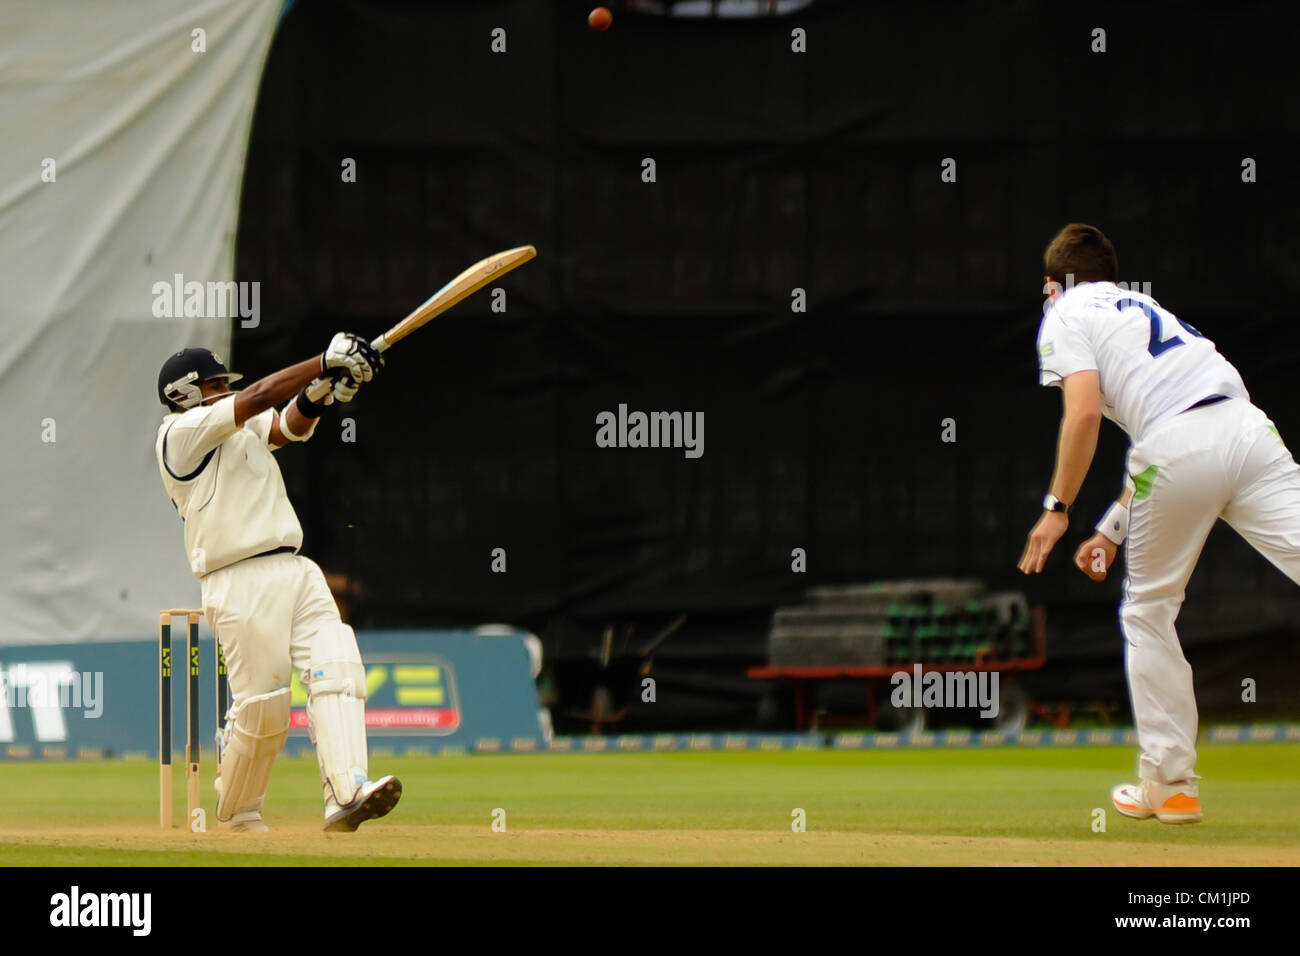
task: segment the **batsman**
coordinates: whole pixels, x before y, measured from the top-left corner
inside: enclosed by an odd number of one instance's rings
[[[317,752],[324,797],[324,830],[355,831],[362,822],[387,815],[401,798],[401,782],[392,776],[369,778],[365,720],[366,676],[354,633],[343,621],[318,565],[298,553],[304,537],[273,453],[291,442],[308,441],[329,404],[351,401],[360,387],[373,379],[383,362],[379,352],[358,335],[338,333],[323,353],[270,375],[237,392],[229,387],[243,376],[229,371],[219,356],[205,348],[186,348],[165,360],[158,379],[158,397],[168,410],[157,433],[156,454],[164,487],[184,524],[185,545],[192,571],[201,582],[202,607],[219,640],[227,662],[232,703],[218,734],[217,818],[222,828],[237,832],[266,832],[262,809],[272,770],[290,728],[290,676],[296,670],[308,694],[309,731]]]

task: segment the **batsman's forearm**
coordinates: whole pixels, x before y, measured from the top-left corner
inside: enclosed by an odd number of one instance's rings
[[[293,433],[300,436],[307,435],[315,423],[316,419],[306,417],[299,411],[295,402],[291,402],[282,413],[286,424]]]
[[[321,374],[322,363],[319,355],[281,370],[255,382],[239,392],[235,398],[235,422],[237,426],[266,410],[287,401]]]
[[[1066,415],[1062,420],[1059,434],[1056,466],[1050,489],[1051,493],[1064,502],[1074,504],[1095,454],[1101,419],[1100,414]]]

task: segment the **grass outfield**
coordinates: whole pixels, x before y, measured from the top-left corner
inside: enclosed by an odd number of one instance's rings
[[[0,763],[0,865],[385,865],[422,864],[1165,865],[1300,865],[1300,745],[1206,745],[1201,751],[1203,824],[1179,827],[1125,819],[1109,808],[1108,788],[1130,777],[1136,756],[1131,748],[1014,749],[542,755],[381,758],[371,770],[397,773],[406,785],[402,803],[388,819],[367,824],[356,834],[325,834],[319,830],[319,776],[313,759],[283,760],[276,768],[266,814],[272,834],[252,835],[157,829],[157,765],[138,761]],[[807,833],[791,832],[792,809],[806,810]],[[1092,832],[1092,810],[1107,809],[1107,833]],[[493,809],[506,810],[506,833],[491,832]],[[184,820],[184,784],[178,775],[176,818]],[[204,776],[204,795],[211,801],[210,777]]]

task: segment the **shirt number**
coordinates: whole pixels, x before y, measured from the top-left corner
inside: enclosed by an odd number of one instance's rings
[[[1130,308],[1140,309],[1148,318],[1150,323],[1150,336],[1148,350],[1153,357],[1157,357],[1173,347],[1184,344],[1184,340],[1175,334],[1166,340],[1163,336],[1163,318],[1160,312],[1148,304],[1132,298],[1124,298],[1116,302],[1116,308],[1122,312]],[[1196,337],[1202,337],[1201,332],[1179,318],[1178,323],[1190,334]]]

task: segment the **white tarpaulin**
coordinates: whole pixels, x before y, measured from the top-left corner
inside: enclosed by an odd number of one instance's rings
[[[152,633],[160,607],[195,606],[200,588],[188,569],[179,519],[162,490],[152,447],[163,412],[155,394],[158,370],[167,356],[185,345],[204,345],[224,354],[230,338],[230,317],[154,317],[155,284],[176,277],[207,283],[232,280],[239,194],[253,107],[282,0],[59,0],[47,3],[0,0],[0,334],[0,492],[4,504],[0,553],[0,643],[139,637]]]

